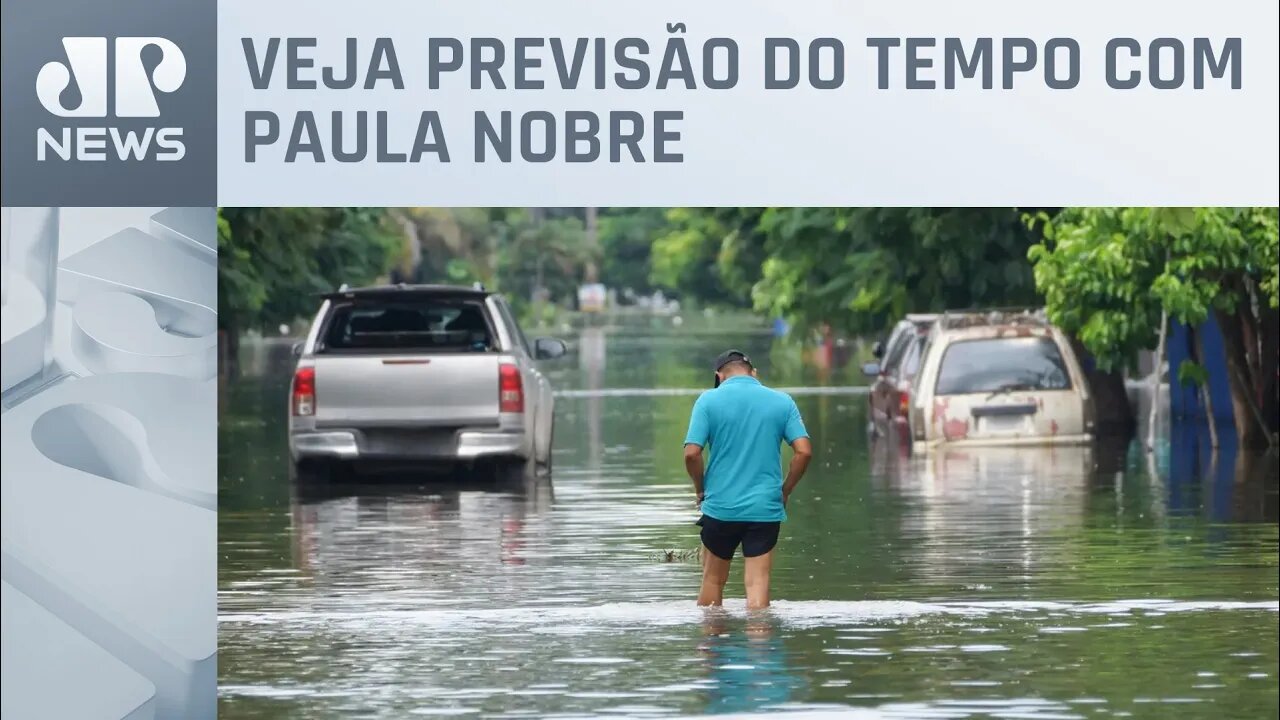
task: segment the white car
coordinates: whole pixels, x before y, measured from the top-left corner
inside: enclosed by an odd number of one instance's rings
[[[926,448],[941,445],[1080,444],[1091,441],[1094,431],[1092,402],[1086,377],[1067,337],[1037,312],[997,312],[985,313],[942,314],[932,328],[909,398],[909,423],[913,439]]]

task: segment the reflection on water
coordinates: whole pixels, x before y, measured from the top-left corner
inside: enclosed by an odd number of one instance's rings
[[[289,347],[265,351],[262,373],[223,387],[220,519],[220,713],[227,718],[409,717],[421,714],[653,716],[780,712],[862,712],[868,717],[1276,716],[1277,712],[1277,547],[1275,458],[1204,452],[1198,437],[1177,435],[1152,458],[1123,442],[1088,448],[964,450],[910,456],[892,443],[867,443],[865,398],[848,390],[797,395],[818,452],[809,475],[794,496],[775,562],[775,605],[754,617],[743,609],[740,566],[734,569],[723,611],[696,608],[697,562],[661,562],[662,551],[696,548],[695,514],[678,452],[694,393],[673,391],[708,386],[707,359],[731,344],[758,359],[766,383],[791,387],[853,382],[837,369],[813,370],[765,337],[706,338],[597,332],[580,339],[578,357],[548,368],[559,389],[554,481],[501,487],[480,477],[400,477],[392,483],[297,489],[287,482],[281,412]]]
[[[705,661],[708,700],[705,712],[711,714],[750,712],[762,708],[785,707],[803,688],[804,677],[790,669],[787,648],[778,636],[774,619],[768,611],[750,614],[744,619],[733,618],[720,608],[704,609],[703,632],[706,639],[698,647]]]

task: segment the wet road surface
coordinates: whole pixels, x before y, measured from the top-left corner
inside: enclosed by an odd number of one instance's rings
[[[263,371],[224,387],[220,503],[220,718],[398,718],[424,716],[654,716],[749,712],[846,713],[855,707],[867,717],[1274,717],[1278,714],[1276,460],[1223,452],[1212,462],[1183,434],[1151,458],[1123,442],[1078,449],[953,451],[918,458],[866,437],[866,396],[840,387],[861,382],[854,368],[823,370],[763,336],[587,333],[549,374],[560,391],[553,478],[515,488],[472,477],[413,477],[336,487],[294,487],[287,478],[282,410],[287,380],[287,345],[271,353]],[[765,383],[793,388],[815,443],[816,460],[790,503],[775,562],[773,608],[755,617],[744,612],[738,561],[721,612],[694,608],[700,568],[682,555],[698,547],[691,494],[679,447],[695,394],[709,384],[708,359],[731,345],[755,356]]]

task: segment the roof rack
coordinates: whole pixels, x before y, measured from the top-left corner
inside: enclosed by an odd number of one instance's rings
[[[344,283],[336,291],[320,293],[321,297],[330,299],[381,296],[391,296],[411,294],[481,298],[489,294],[479,282],[471,286],[465,286],[401,283],[392,285],[372,286],[353,288]]]
[[[909,313],[904,316],[906,321],[918,324],[933,323],[939,319],[940,315],[937,313]]]
[[[996,309],[952,311],[945,312],[937,319],[937,326],[942,329],[953,329],[1001,325],[1022,325],[1040,327],[1047,327],[1049,323],[1043,308],[994,308]]]

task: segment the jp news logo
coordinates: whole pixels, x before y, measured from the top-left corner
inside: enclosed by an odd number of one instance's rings
[[[178,161],[187,153],[182,140],[182,128],[153,125],[145,120],[162,116],[157,95],[173,94],[182,86],[186,76],[186,60],[180,48],[170,40],[158,37],[115,37],[113,58],[108,56],[108,39],[104,37],[70,37],[61,39],[67,62],[56,60],[45,63],[36,76],[36,94],[41,104],[51,115],[75,121],[67,125],[37,128],[37,160],[129,161],[136,160]],[[102,125],[81,124],[81,119],[103,119]],[[73,82],[78,94],[78,103],[70,91]],[[108,72],[113,72],[113,83],[108,83]],[[109,98],[109,87],[114,90],[114,98]]]

